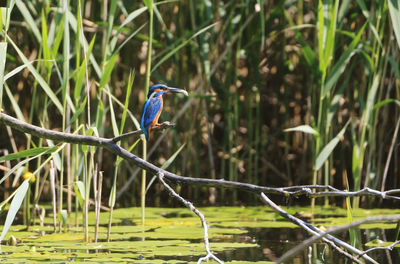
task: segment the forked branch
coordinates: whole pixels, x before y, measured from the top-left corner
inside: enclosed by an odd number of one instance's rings
[[[165,179],[171,182],[222,188],[238,189],[254,193],[261,196],[262,200],[286,218],[300,226],[315,237],[324,241],[355,262],[360,263],[358,258],[341,249],[341,247],[371,263],[378,263],[368,256],[365,251],[361,251],[323,231],[293,216],[288,214],[270,200],[265,194],[273,194],[288,197],[293,197],[306,196],[312,198],[332,196],[339,197],[373,196],[385,199],[400,200],[400,189],[389,190],[382,192],[368,188],[352,192],[344,190],[339,190],[331,186],[319,185],[296,186],[277,188],[267,187],[238,182],[213,179],[195,178],[180,176],[162,169],[140,158],[121,147],[115,143],[125,137],[142,132],[136,131],[122,135],[119,137],[109,139],[99,137],[78,135],[50,130],[38,127],[16,119],[4,113],[0,113],[0,122],[22,132],[36,136],[61,142],[102,147],[121,157],[127,161],[145,170],[154,175],[158,176],[161,182],[173,196],[182,202],[192,210],[200,217],[204,230],[204,237],[207,254],[208,255],[198,260],[200,261],[211,258],[221,263],[221,261],[213,255],[209,248],[207,226],[203,215],[191,204],[175,193],[173,190],[164,180]],[[170,124],[165,124],[166,127],[170,127]]]
[[[209,245],[208,232],[208,228],[204,215],[190,202],[186,200],[178,194],[165,182],[163,178],[165,176],[161,173],[158,173],[158,177],[160,181],[168,191],[171,195],[177,199],[187,207],[188,207],[190,211],[195,213],[200,219],[203,227],[204,233],[204,241],[205,247],[207,254],[206,256],[199,259],[197,263],[200,263],[209,259],[213,259],[219,263],[224,263],[214,255],[211,251]]]

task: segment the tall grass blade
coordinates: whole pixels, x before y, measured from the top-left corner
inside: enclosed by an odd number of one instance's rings
[[[353,222],[353,216],[351,207],[350,198],[348,197],[346,197],[346,213],[347,219],[349,224]],[[354,246],[357,244],[357,236],[356,231],[354,228],[350,228],[349,231],[350,243],[353,247]]]
[[[395,241],[399,240],[400,234],[400,221],[399,221],[396,226],[395,233],[394,241]]]
[[[74,95],[75,101],[78,101],[81,96],[81,92],[86,74],[86,69],[87,69],[85,60],[84,59],[80,67],[79,68],[76,78],[75,84]],[[87,53],[86,57],[90,57],[95,41],[95,37],[97,36],[94,36],[91,41]]]
[[[160,60],[152,69],[151,72],[153,72],[164,62],[182,48],[187,45],[190,41],[198,36],[211,28],[217,24],[217,22],[216,22],[201,29],[190,37],[190,38],[184,41],[175,48],[168,53],[162,58]]]
[[[391,98],[389,99],[387,99],[379,102],[375,104],[373,108],[372,107],[372,111],[374,111],[390,103],[394,103],[398,105],[399,107],[400,105],[400,100],[396,100]]]
[[[16,1],[17,0],[9,0],[11,1],[7,1],[8,7],[1,7],[0,10],[2,18],[3,25],[4,27],[4,31],[7,32],[9,28],[11,17],[11,13],[15,5]]]
[[[148,9],[149,17],[149,29],[147,57],[146,63],[146,67],[145,88],[144,86],[145,95],[148,94],[150,82],[151,73],[152,65],[152,52],[154,23],[153,0],[143,0]],[[145,223],[145,210],[146,188],[146,170],[142,170],[141,189],[141,205],[142,227]],[[142,134],[142,158],[147,161],[147,142]]]
[[[33,156],[41,154],[49,154],[57,150],[57,147],[37,147],[39,148],[34,148],[21,151],[17,153],[12,153],[8,155],[0,157],[0,162],[3,162],[12,160],[20,158],[24,158],[26,157]]]
[[[4,82],[5,82],[10,78],[17,74],[27,67],[27,64],[32,64],[37,61],[42,61],[40,60],[35,60],[33,61],[29,61],[29,62],[19,66],[14,69],[6,74],[4,77]]]
[[[400,49],[400,1],[398,0],[388,0],[388,3],[390,15],[394,32],[396,37],[397,43]]]
[[[45,14],[43,8],[42,11],[41,15],[42,31],[42,39],[43,39],[42,43],[43,51],[43,55],[45,62],[46,67],[48,76],[50,76],[51,72],[51,68],[52,64],[51,59],[52,59],[50,50],[48,42],[48,35],[47,24]]]
[[[362,120],[363,129],[365,130],[369,121],[370,116],[372,113],[372,108],[373,110],[376,94],[378,90],[380,82],[380,74],[377,74],[375,77],[370,89],[368,92],[367,100],[365,109],[364,110]],[[361,142],[361,144],[364,144],[364,142]]]
[[[83,207],[83,202],[85,198],[85,187],[83,182],[81,181],[76,181],[74,184],[74,189],[76,196],[78,199],[80,206]]]
[[[128,82],[126,90],[125,103],[124,102],[123,112],[121,120],[120,129],[120,134],[122,134],[124,129],[127,113],[130,100],[130,97],[134,80],[135,76],[135,72],[132,70],[131,70],[129,75]]]
[[[0,180],[0,184],[4,182],[10,175],[30,161],[44,154],[45,153],[42,153],[38,155],[30,158],[29,159],[25,159],[20,162],[7,172]]]
[[[332,60],[333,56],[332,55],[334,48],[335,39],[338,9],[338,0],[335,0],[333,6],[329,6],[330,11],[325,19],[325,20],[330,22],[329,23],[327,29],[325,44],[323,51],[324,51],[324,56],[325,68],[327,68],[330,64]]]
[[[75,17],[71,12],[70,10],[67,10],[67,14],[66,12],[68,22],[69,22],[71,29],[76,33],[74,34],[79,34],[81,33],[77,32],[78,25],[77,21]],[[89,59],[97,75],[97,76],[101,78],[102,74],[102,72],[100,67],[96,60],[96,59],[93,54],[90,54]],[[84,49],[84,50],[88,50],[88,46],[89,46],[88,42],[85,37],[81,35],[79,38],[79,42]]]
[[[42,43],[42,39],[39,28],[37,26],[31,14],[25,4],[22,0],[16,0],[16,4],[19,10],[23,16],[25,21],[31,29],[34,35],[35,36],[39,43]]]
[[[96,117],[96,127],[99,131],[101,129],[103,125],[102,122],[103,122],[104,106],[102,100],[98,100],[98,103]]]
[[[4,84],[4,87],[8,97],[11,103],[13,109],[16,115],[17,119],[21,120],[22,121],[26,122],[25,118],[22,112],[18,103],[15,99],[8,86],[5,82]]]
[[[298,28],[295,24],[290,15],[285,11],[284,13],[285,17],[288,21],[290,26],[290,29],[294,30],[296,39],[301,45],[301,50],[304,57],[308,65],[312,70],[317,64],[317,57],[315,52],[314,51],[304,38]]]
[[[23,53],[8,35],[6,33],[6,37],[8,40],[12,45],[17,52],[23,63],[27,65],[27,67],[29,70],[34,76],[36,80],[40,85],[49,97],[50,99],[55,105],[60,112],[61,113],[63,113],[63,108],[61,103],[56,96],[47,83],[43,78],[31,64],[29,64],[29,60],[27,59]]]
[[[160,167],[165,170],[173,163],[177,156],[185,146],[187,144],[183,144],[166,162]],[[149,183],[146,188],[146,194],[147,192],[153,183],[157,176],[153,176],[153,177]]]
[[[0,42],[0,112],[2,108],[3,90],[3,83],[5,82],[5,78],[4,73],[6,60],[7,48],[7,43],[5,42]],[[2,23],[1,20],[0,23]]]
[[[69,125],[73,124],[78,118],[81,114],[85,108],[87,101],[87,97],[85,96],[84,100],[76,111],[71,118],[69,122]]]
[[[107,84],[110,79],[111,73],[115,65],[115,63],[117,59],[119,54],[115,54],[111,56],[111,57],[107,62],[106,66],[101,78],[99,88],[100,86],[100,90],[101,89]]]
[[[3,8],[0,7],[0,32],[4,31],[3,30],[3,23],[4,25],[3,16]]]
[[[392,67],[392,71],[393,70],[396,77],[396,78],[400,80],[400,71],[398,63],[396,62],[394,57],[393,56],[389,56],[389,61]]]
[[[122,108],[124,108],[124,104],[120,101],[109,91],[107,87],[106,86],[103,90],[106,94],[112,98],[113,102],[120,106]],[[127,116],[128,114],[131,120],[134,124],[136,129],[140,129],[140,125],[138,121],[131,111],[129,109],[125,108],[126,110]]]
[[[326,83],[322,92],[322,98],[326,98],[325,97],[331,89],[336,83],[341,75],[344,71],[348,63],[352,57],[358,50],[356,48],[360,40],[361,36],[364,31],[366,24],[360,29],[360,30],[349,46],[343,53],[340,57],[339,59],[333,67],[328,76],[327,79]]]
[[[0,236],[0,244],[2,243],[1,242],[4,238],[13,222],[16,215],[18,211],[27,192],[29,185],[29,180],[31,179],[26,179],[18,188],[12,201],[10,206],[2,232]]]
[[[145,12],[147,9],[147,7],[146,6],[135,10],[129,14],[126,18],[118,28],[116,33],[114,35],[110,42],[110,49],[113,50],[114,50],[120,34],[123,29],[127,24],[131,22],[137,17],[141,14]]]
[[[370,19],[369,11],[368,10],[366,6],[366,4],[364,0],[357,0],[357,2],[359,5],[363,14],[368,21],[368,24],[373,34],[379,45],[380,46],[382,47],[382,43],[376,28]]]
[[[333,151],[336,146],[339,142],[340,138],[342,137],[346,130],[346,129],[350,122],[350,120],[349,120],[337,135],[325,146],[319,154],[315,162],[314,169],[314,170],[318,171],[322,166],[327,159]]]
[[[61,19],[58,24],[59,25],[56,36],[53,42],[52,51],[51,50],[53,58],[56,58],[57,53],[61,43],[63,36],[65,20],[66,15],[64,13]]]
[[[114,136],[119,136],[119,132],[116,120],[114,109],[112,102],[112,101],[111,97],[108,97],[109,101],[109,107],[111,118],[111,122]]]
[[[318,2],[318,6],[317,19],[318,23],[317,24],[318,28],[317,33],[318,31],[318,52],[319,52],[318,56],[320,60],[319,66],[321,66],[319,68],[321,72],[325,72],[325,67],[323,57],[324,59],[324,50],[326,37],[326,33],[327,29],[326,28],[326,24],[324,23],[325,19],[325,14],[327,11],[327,4],[325,4],[323,0],[319,0]]]

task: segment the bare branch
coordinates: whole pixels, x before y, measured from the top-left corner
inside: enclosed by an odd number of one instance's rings
[[[124,138],[135,135],[139,135],[143,134],[143,132],[140,128],[139,130],[129,132],[113,138],[112,140],[115,144]],[[175,127],[175,124],[167,121],[160,124],[159,125],[159,126],[153,128],[152,131],[165,130],[163,129],[171,128]]]
[[[277,205],[271,200],[263,193],[261,193],[261,199],[272,208],[285,218],[298,225],[308,232],[316,236],[324,232],[316,227],[308,223],[304,222],[304,221],[289,214]],[[340,247],[342,247],[353,253],[357,254],[361,254],[363,252],[341,240],[331,235],[327,234],[322,238],[322,240],[353,261],[357,263],[362,263],[352,255],[342,250]],[[361,256],[363,258],[371,263],[378,264],[375,260],[365,254]],[[279,259],[276,263],[281,263]]]
[[[200,219],[204,230],[204,241],[205,247],[207,254],[206,256],[199,259],[197,263],[200,263],[209,259],[213,259],[219,263],[224,263],[216,257],[211,251],[209,246],[208,231],[208,227],[204,216],[191,202],[187,201],[173,190],[163,179],[164,176],[162,172],[158,173],[158,177],[160,181],[168,191],[168,192],[182,203],[187,207],[188,207],[190,211],[194,212]]]
[[[394,246],[400,243],[400,240],[398,240],[394,242],[388,246],[384,247],[377,247],[371,248],[367,250],[366,250],[357,256],[357,258],[362,257],[362,255],[366,254],[372,251],[379,250],[391,250],[389,251],[393,250]]]
[[[287,261],[298,253],[303,250],[307,247],[329,234],[333,234],[338,233],[363,224],[371,222],[388,221],[400,221],[400,215],[388,215],[386,216],[380,216],[368,217],[364,219],[353,222],[349,224],[331,228],[328,228],[328,230],[310,238],[288,251],[283,255],[279,258],[277,262],[283,262]],[[387,247],[380,247],[372,248],[368,250],[364,251],[357,256],[358,258],[365,254],[374,249],[387,249],[391,250],[395,244],[393,244]],[[400,241],[396,241],[395,243],[400,243]]]
[[[234,189],[238,189],[259,194],[262,192],[268,194],[275,194],[287,197],[294,196],[292,197],[306,196],[310,198],[327,197],[325,196],[338,197],[369,196],[374,196],[386,199],[400,200],[400,196],[393,196],[393,194],[400,194],[400,189],[392,190],[381,192],[369,188],[365,188],[359,191],[352,192],[344,190],[339,190],[331,186],[319,185],[291,186],[292,187],[275,188],[231,181],[226,181],[223,179],[211,179],[186,177],[180,176],[157,167],[122,148],[115,143],[113,139],[90,136],[78,135],[45,129],[24,122],[0,112],[0,122],[22,132],[43,138],[64,142],[76,144],[96,146],[102,147],[121,157],[134,165],[136,165],[154,175],[161,171],[164,175],[164,179],[177,183]],[[326,190],[313,193],[313,190]]]
[[[381,192],[367,188],[355,192],[341,191],[330,186],[317,185],[297,186],[278,188],[267,187],[244,183],[228,181],[221,179],[215,179],[195,178],[179,176],[170,172],[161,169],[129,152],[115,143],[113,139],[90,136],[77,135],[50,130],[42,128],[23,122],[3,113],[0,113],[0,122],[5,124],[22,132],[28,133],[40,137],[70,143],[97,146],[103,147],[139,167],[155,175],[159,172],[164,174],[165,179],[174,182],[195,185],[200,185],[212,187],[219,187],[237,189],[258,193],[262,192],[270,194],[276,194],[286,196],[292,196],[296,197],[304,195],[311,198],[331,196],[342,197],[363,196],[361,195],[376,196],[386,199],[391,199],[400,200],[400,197],[387,194],[399,193],[400,190],[389,190],[385,192]],[[329,191],[314,192],[313,194],[312,190],[319,190],[326,189]]]
[[[400,196],[392,196],[400,193],[400,189],[390,190],[382,192],[368,188],[352,192],[339,190],[331,186],[318,185],[295,186],[279,188],[274,188],[255,185],[244,183],[214,179],[194,178],[180,176],[162,169],[140,158],[117,145],[116,142],[127,136],[138,133],[137,131],[123,135],[119,137],[111,139],[89,136],[78,135],[50,130],[42,128],[23,122],[3,113],[0,113],[0,122],[22,132],[43,138],[69,143],[102,147],[121,157],[134,165],[136,165],[154,175],[163,175],[160,180],[166,186],[164,178],[172,182],[213,187],[218,187],[235,189],[239,189],[259,194],[261,193],[262,200],[278,211],[281,215],[300,226],[316,237],[320,236],[322,240],[329,244],[341,253],[355,262],[360,263],[360,261],[340,248],[340,246],[372,263],[378,263],[363,252],[340,240],[297,218],[288,214],[272,202],[264,193],[281,195],[287,197],[291,197],[306,196],[312,198],[331,196],[342,197],[365,196],[376,196],[385,199],[389,199],[400,200]],[[207,256],[198,260],[199,262],[211,258],[216,258],[208,248],[207,243],[206,244]],[[203,226],[205,229],[205,242],[208,241],[207,227],[204,220]],[[199,212],[198,216],[202,219],[202,214]],[[186,205],[194,211],[194,207]]]

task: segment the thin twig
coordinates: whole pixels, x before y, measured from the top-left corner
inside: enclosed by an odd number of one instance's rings
[[[336,227],[330,228],[326,231],[310,238],[304,241],[300,244],[288,251],[277,260],[277,262],[283,262],[287,261],[301,251],[312,244],[326,236],[328,234],[333,234],[341,232],[358,226],[367,223],[371,222],[388,221],[396,221],[400,220],[400,215],[389,215],[385,216],[380,216],[368,217],[364,219],[353,222],[349,224]],[[370,249],[366,251],[364,251],[358,256],[360,256],[372,250]]]
[[[363,255],[368,253],[372,251],[379,250],[391,250],[389,251],[393,250],[394,246],[400,243],[400,240],[398,240],[394,242],[388,246],[384,247],[377,247],[371,248],[367,250],[366,250],[360,254],[356,256],[358,258],[363,256]]]
[[[205,261],[211,258],[219,263],[224,263],[214,255],[211,251],[209,246],[208,231],[208,227],[204,216],[191,202],[187,201],[173,190],[164,180],[164,175],[162,172],[158,172],[158,177],[160,181],[168,191],[168,192],[182,203],[187,207],[188,207],[190,211],[194,212],[200,219],[203,227],[204,233],[204,241],[205,247],[207,254],[206,256],[199,259],[197,263],[202,263],[200,262]]]
[[[19,120],[4,113],[0,113],[0,122],[22,132],[43,138],[64,142],[83,145],[97,146],[105,148],[126,160],[132,164],[137,166],[145,170],[154,175],[161,171],[164,175],[164,178],[173,182],[194,185],[235,189],[239,189],[259,194],[261,192],[280,195],[287,197],[294,196],[292,197],[306,196],[310,198],[324,197],[328,196],[337,197],[372,196],[388,199],[400,200],[399,196],[388,195],[390,194],[399,193],[399,189],[382,192],[368,188],[352,192],[344,190],[342,191],[331,186],[319,185],[293,186],[291,187],[278,188],[268,187],[219,179],[196,178],[180,176],[162,169],[148,162],[129,152],[125,149],[119,146],[111,139],[99,137],[79,135],[51,130],[38,127]],[[313,193],[313,189],[326,189],[329,191],[317,192]]]
[[[385,199],[391,199],[400,200],[400,197],[392,195],[399,193],[399,189],[382,192],[367,188],[355,192],[341,191],[331,186],[318,185],[296,186],[281,188],[274,188],[236,182],[220,180],[185,177],[177,175],[159,168],[152,164],[140,158],[117,145],[112,139],[90,136],[77,135],[50,130],[38,127],[16,119],[3,113],[0,113],[0,122],[25,133],[44,138],[70,143],[83,145],[98,146],[105,148],[133,164],[155,175],[162,176],[160,180],[166,186],[164,178],[172,182],[207,186],[211,187],[214,186],[235,189],[239,189],[260,194],[262,199],[285,217],[301,226],[310,233],[317,236],[324,232],[307,223],[288,214],[273,203],[264,193],[282,195],[286,197],[292,196],[297,197],[303,195],[310,197],[335,196],[343,197],[362,196],[378,196]],[[361,251],[338,239],[328,234],[322,239],[327,243],[340,252],[355,262],[360,263],[360,261],[341,249],[340,246],[353,253],[358,254],[363,258],[372,263],[378,263]],[[206,257],[199,259],[200,262],[206,259],[215,257],[208,248]],[[204,216],[199,212],[194,212],[203,220]],[[185,205],[194,210],[196,210],[191,203]],[[206,250],[208,243],[208,236],[205,237]],[[324,191],[312,193],[313,190],[322,190],[320,189],[329,191]],[[204,220],[203,226],[205,230],[206,235],[207,227]],[[173,190],[167,187],[168,190]],[[185,201],[182,197],[182,202]]]
[[[290,214],[289,214],[277,205],[271,200],[263,193],[261,193],[261,199],[272,208],[285,218],[298,225],[308,232],[316,236],[324,232],[316,227]],[[342,254],[344,255],[353,261],[357,263],[363,263],[350,254],[339,248],[342,247],[353,253],[357,254],[361,254],[363,252],[345,242],[331,235],[327,234],[321,239]],[[373,259],[365,254],[361,257],[372,263],[379,264]],[[276,263],[282,263],[277,261]]]

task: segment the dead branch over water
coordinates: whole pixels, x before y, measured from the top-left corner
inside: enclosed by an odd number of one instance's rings
[[[293,197],[306,196],[312,198],[332,196],[333,197],[374,196],[384,199],[400,200],[400,189],[388,190],[383,192],[367,188],[353,192],[340,190],[329,186],[317,185],[294,186],[277,188],[267,187],[244,183],[214,179],[206,179],[186,177],[180,176],[162,169],[142,159],[122,148],[115,143],[119,140],[90,136],[78,135],[50,130],[29,124],[12,117],[4,113],[0,113],[0,123],[11,127],[22,132],[36,136],[61,142],[102,147],[121,157],[127,161],[145,170],[154,175],[158,175],[161,182],[173,196],[188,206],[192,212],[194,208],[189,201],[182,200],[177,196],[175,196],[173,190],[163,179],[176,183],[238,189],[255,193],[260,196],[263,201],[287,219],[294,223],[313,235],[311,242],[307,240],[302,246],[306,245],[320,239],[327,243],[354,262],[361,263],[358,259],[360,257],[371,263],[378,263],[366,254],[370,251],[362,251],[335,237],[329,233],[338,232],[335,230],[324,232],[316,227],[305,222],[287,213],[269,199],[265,194],[270,194],[281,195],[287,197]],[[201,218],[202,214],[197,211],[205,231],[205,235],[204,239],[208,242],[207,236],[207,227],[204,216]],[[400,216],[396,215],[383,219],[389,221],[400,220]],[[284,260],[296,254],[297,251],[286,254],[279,261]],[[363,223],[359,221],[341,228],[347,229]],[[207,257],[214,258],[208,246],[206,242]],[[353,256],[339,247],[345,248],[349,252],[357,254],[358,258]],[[385,249],[392,249],[387,247]]]

